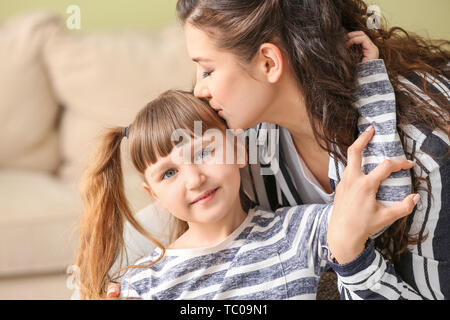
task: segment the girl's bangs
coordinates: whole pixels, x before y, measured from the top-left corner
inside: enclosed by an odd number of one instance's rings
[[[168,91],[147,105],[137,116],[130,132],[130,136],[132,143],[130,146],[130,151],[132,159],[139,171],[144,172],[147,167],[157,162],[158,158],[168,156],[176,145],[186,142],[180,136],[180,129],[191,138],[196,138],[195,126],[195,122],[200,122],[202,135],[206,130],[215,128],[225,131],[226,124],[209,105],[207,101],[196,98],[192,93],[180,91]]]

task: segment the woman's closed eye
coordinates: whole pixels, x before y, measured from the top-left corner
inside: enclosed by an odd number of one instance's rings
[[[211,75],[212,71],[207,71],[209,72],[204,72],[202,73],[202,77],[203,79],[206,78]]]

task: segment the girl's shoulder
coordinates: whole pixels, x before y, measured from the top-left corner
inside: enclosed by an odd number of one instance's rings
[[[157,247],[152,251],[152,252],[147,255],[136,260],[132,265],[135,266],[143,267],[144,266],[154,262],[158,260],[162,253],[162,249]]]

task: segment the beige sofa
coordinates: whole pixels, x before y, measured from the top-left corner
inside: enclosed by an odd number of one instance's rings
[[[109,126],[129,124],[138,110],[158,94],[169,88],[191,89],[194,79],[194,67],[187,54],[182,29],[178,26],[172,26],[158,32],[136,31],[83,33],[66,30],[65,22],[56,15],[46,12],[34,12],[0,23],[0,299],[31,298],[68,298],[70,293],[61,289],[63,293],[45,292],[51,285],[44,281],[40,287],[38,280],[55,276],[54,287],[65,288],[66,270],[74,261],[77,242],[77,225],[81,212],[80,199],[77,189],[80,174],[91,153],[93,143],[101,130]],[[141,178],[124,155],[124,165],[126,192],[132,206],[136,211],[148,205],[151,201],[141,186]],[[122,146],[126,151],[126,140]]]

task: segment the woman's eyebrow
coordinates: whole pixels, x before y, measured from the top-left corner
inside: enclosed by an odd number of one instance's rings
[[[192,61],[199,63],[200,62],[212,62],[213,60],[208,58],[200,57],[195,57],[191,59],[193,60]]]

